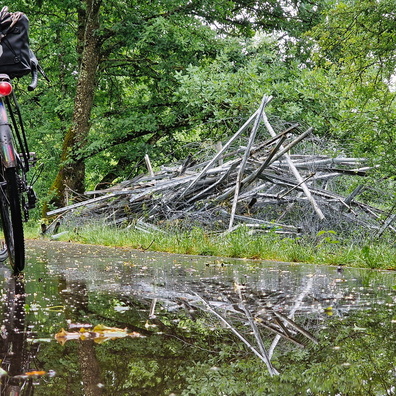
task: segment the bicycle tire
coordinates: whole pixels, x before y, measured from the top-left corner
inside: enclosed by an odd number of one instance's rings
[[[0,195],[0,211],[4,236],[7,248],[8,256],[14,275],[24,270],[25,264],[25,249],[23,225],[22,213],[16,168],[13,167],[5,169],[4,176],[6,184],[1,190]]]

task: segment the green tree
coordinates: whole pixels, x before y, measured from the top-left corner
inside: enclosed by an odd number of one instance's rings
[[[86,0],[82,1],[48,2],[43,0],[30,4],[20,3],[22,10],[32,16],[32,23],[49,31],[53,41],[45,40],[39,29],[33,31],[33,41],[39,49],[44,66],[48,65],[54,86],[60,85],[63,95],[52,95],[53,103],[57,107],[63,143],[61,148],[56,144],[56,151],[60,150],[61,164],[53,186],[55,194],[54,204],[65,204],[66,189],[80,193],[84,190],[85,170],[89,158],[95,155],[96,168],[108,168],[108,172],[100,172],[104,183],[111,181],[153,144],[181,129],[186,129],[192,120],[183,116],[183,105],[173,97],[179,83],[175,73],[192,65],[209,64],[219,53],[224,45],[224,36],[252,36],[255,29],[282,32],[296,37],[314,23],[319,7],[311,2],[285,1],[220,1],[214,2],[198,0],[187,3],[177,0],[150,2],[138,2]],[[124,145],[133,140],[133,153]],[[71,117],[69,109],[74,109]]]
[[[84,147],[90,127],[90,120],[97,80],[97,71],[100,60],[100,50],[102,39],[98,33],[100,26],[99,17],[102,0],[86,0],[81,3],[81,7],[77,9],[78,18],[77,43],[77,49],[80,55],[78,80],[75,94],[72,124],[70,128],[66,133],[63,143],[61,160],[62,164],[53,186],[57,194],[56,203],[66,204],[65,199],[67,189],[78,192],[84,192],[85,168],[84,161],[76,154],[80,149]]]
[[[373,161],[382,164],[381,171],[386,176],[395,175],[395,139],[396,135],[395,122],[396,115],[395,100],[395,92],[393,81],[396,68],[395,48],[396,40],[394,10],[394,2],[389,0],[379,1],[370,0],[358,1],[337,1],[326,13],[322,23],[318,24],[309,35],[312,40],[312,59],[322,75],[326,75],[330,84],[338,86],[339,96],[333,104],[333,108],[338,107],[337,119],[333,119],[334,126],[331,130],[342,141],[349,144],[358,154],[370,157]]]

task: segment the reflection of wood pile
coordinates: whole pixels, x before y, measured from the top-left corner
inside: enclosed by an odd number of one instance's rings
[[[243,288],[240,284],[235,284],[235,290],[239,298],[239,303],[233,305],[233,309],[241,315],[243,320],[247,319],[251,332],[254,336],[255,343],[250,342],[234,325],[230,320],[216,311],[212,305],[197,294],[204,306],[204,308],[218,319],[229,329],[258,357],[265,363],[271,376],[279,374],[278,370],[272,365],[271,359],[277,345],[281,338],[288,340],[299,346],[304,347],[304,344],[299,341],[294,335],[302,335],[311,341],[317,343],[316,338],[308,331],[294,321],[294,315],[306,295],[312,287],[313,279],[309,279],[305,288],[297,298],[295,303],[290,312],[287,316],[269,307],[264,307],[254,315],[244,300]],[[275,335],[268,350],[265,345],[263,335],[261,328],[268,330]]]
[[[260,107],[212,158],[198,163],[190,156],[181,164],[153,172],[147,155],[146,160],[150,175],[140,176],[104,190],[87,192],[92,199],[49,212],[50,216],[60,214],[75,221],[103,220],[111,224],[131,224],[147,232],[164,223],[177,221],[181,224],[198,225],[221,231],[231,231],[243,224],[255,231],[285,233],[316,232],[322,229],[328,229],[345,232],[364,228],[372,234],[381,235],[385,229],[395,230],[391,225],[393,218],[383,211],[354,199],[365,190],[355,179],[365,176],[370,169],[364,159],[339,157],[333,158],[327,155],[309,154],[291,154],[301,142],[307,143],[307,137],[312,136],[312,128],[303,129],[299,124],[283,124],[280,132],[276,133],[263,110],[272,98],[264,97]],[[267,137],[257,144],[259,132],[264,125]],[[251,130],[248,138],[243,141],[243,134],[251,125]],[[346,177],[355,188],[345,188]],[[349,193],[339,193],[340,189]]]
[[[231,290],[227,285],[221,284],[217,285],[224,291],[219,293],[217,289],[196,291],[189,287],[184,293],[155,286],[156,297],[151,300],[151,306],[149,312],[149,321],[162,329],[165,327],[160,318],[165,314],[162,308],[158,309],[157,305],[168,307],[169,311],[178,312],[171,304],[177,304],[178,308],[182,308],[188,317],[194,321],[199,317],[205,322],[205,318],[199,314],[203,312],[208,315],[206,319],[215,319],[235,336],[255,355],[266,365],[271,376],[280,374],[271,362],[276,347],[282,339],[300,347],[305,347],[307,343],[318,343],[317,339],[312,332],[296,320],[297,312],[302,309],[303,301],[308,300],[314,284],[314,276],[309,276],[299,294],[293,297],[293,303],[291,307],[287,306],[286,301],[275,307],[270,304],[268,299],[264,305],[259,295],[252,297],[252,290],[247,286],[243,286],[235,280]],[[198,283],[189,285],[202,289],[206,285]],[[147,301],[147,296],[143,293],[137,293],[138,298],[143,296]],[[213,321],[207,327],[213,327]]]

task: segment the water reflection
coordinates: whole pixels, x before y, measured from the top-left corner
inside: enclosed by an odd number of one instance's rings
[[[84,280],[68,282],[62,275],[59,279],[59,287],[62,298],[62,304],[64,307],[64,314],[65,318],[68,323],[68,327],[77,329],[81,334],[83,329],[92,327],[83,321],[89,317],[89,306],[87,285]],[[102,382],[99,364],[96,356],[94,340],[86,337],[78,337],[77,350],[79,361],[79,369],[81,373],[83,390],[85,395],[102,395]]]
[[[36,376],[44,374],[32,367],[38,350],[38,344],[33,345],[28,343],[28,338],[30,334],[25,322],[25,291],[23,279],[12,275],[6,271],[5,282],[5,289],[3,289],[3,318],[1,328],[0,345],[1,367],[1,374],[0,395],[33,395],[33,384]]]
[[[17,353],[3,359],[3,368],[8,374],[2,377],[2,387],[37,383],[36,392],[41,395],[190,395],[258,395],[313,394],[383,395],[391,394],[395,367],[394,313],[396,277],[391,273],[346,269],[340,272],[335,268],[168,255],[54,243],[33,243],[28,247],[29,263],[24,282],[15,282],[5,273],[3,291],[4,308],[1,350],[4,357],[12,346]],[[33,367],[24,367],[24,358],[28,354],[34,358],[36,375],[30,377],[25,374],[33,371]]]

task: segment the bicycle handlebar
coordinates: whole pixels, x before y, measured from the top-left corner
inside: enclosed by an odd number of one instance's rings
[[[29,92],[30,91],[32,91],[36,88],[38,80],[38,61],[35,55],[31,49],[29,49],[30,61],[31,71],[32,79],[31,83],[28,87]]]
[[[32,68],[31,72],[32,78],[30,85],[28,86],[28,90],[31,91],[32,91],[37,87],[38,79],[38,72],[37,65],[34,63],[32,63]]]

